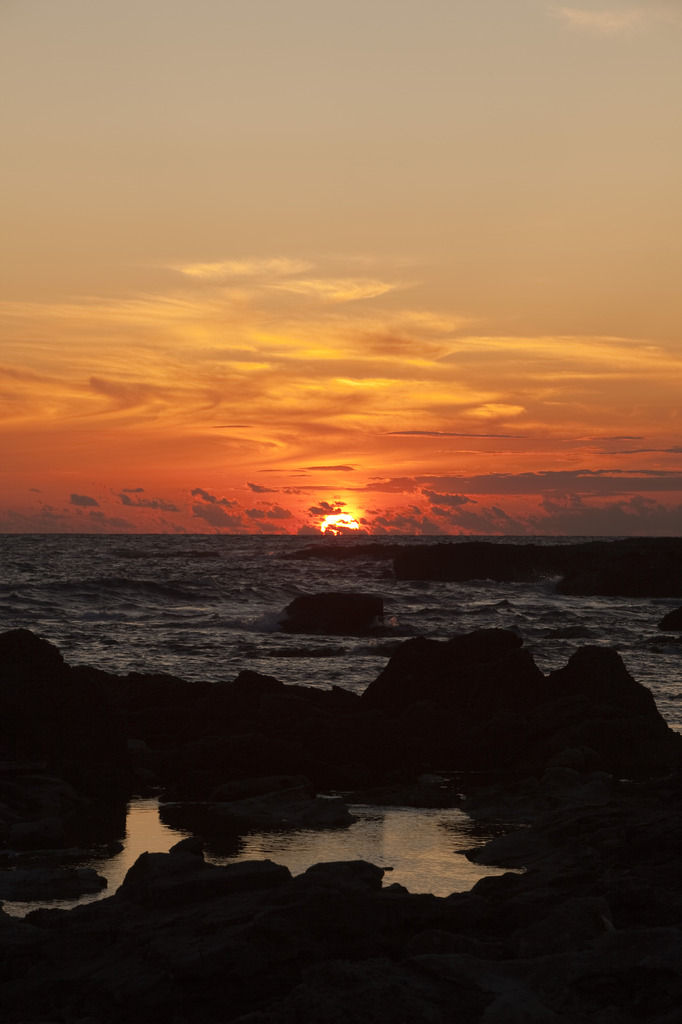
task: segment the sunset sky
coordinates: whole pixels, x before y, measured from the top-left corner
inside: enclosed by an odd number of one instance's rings
[[[312,532],[328,512],[348,512],[375,534],[681,534],[682,519],[682,0],[0,0],[2,263],[0,275],[0,532]]]

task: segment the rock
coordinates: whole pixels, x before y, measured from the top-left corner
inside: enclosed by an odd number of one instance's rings
[[[303,789],[312,794],[313,788],[310,782],[304,775],[280,775],[243,779],[237,779],[217,787],[210,796],[210,802],[226,802],[242,800],[276,792],[295,789]]]
[[[321,797],[312,795],[306,785],[284,790],[280,790],[244,799],[221,803],[212,803],[207,810],[240,831],[248,829],[312,828],[333,828],[350,825],[356,820],[350,813],[344,801],[338,797]]]
[[[660,629],[665,630],[682,630],[682,607],[669,611],[658,624]]]
[[[93,869],[87,868],[37,868],[33,869],[16,869],[8,871],[0,871],[0,899],[21,902],[63,900],[76,899],[84,895],[99,892],[107,886],[107,880]]]
[[[0,634],[0,740],[5,748],[30,757],[57,760],[67,763],[88,764],[91,770],[102,762],[121,768],[127,765],[126,740],[106,699],[97,687],[88,685],[82,674],[67,665],[56,647],[24,628]]]
[[[479,541],[406,546],[397,553],[393,563],[396,578],[407,580],[459,580],[490,579],[503,581],[532,579],[541,576],[561,576],[556,588],[560,593],[609,596],[676,597],[682,593],[682,538],[629,538],[622,540],[588,542],[558,545],[510,544]]]
[[[370,633],[372,629],[383,616],[383,599],[377,596],[358,593],[320,593],[312,595],[303,595],[296,598],[288,605],[279,621],[280,628],[285,632],[296,633],[319,633],[343,635],[354,635]]]
[[[201,854],[197,855],[196,849],[178,845],[171,853],[143,853],[128,871],[116,895],[117,899],[151,909],[176,908],[230,896],[234,894],[274,888],[284,884],[292,877],[287,868],[268,860],[246,861],[220,866],[206,863]]]
[[[445,642],[418,638],[408,640],[397,650],[377,679],[368,686],[362,695],[362,701],[365,706],[394,710],[403,708],[418,701],[432,701],[440,705],[456,707],[459,712],[467,716],[489,716],[491,707],[499,707],[500,703],[522,709],[529,702],[536,702],[545,686],[544,677],[526,650],[522,650],[523,641],[517,634],[505,629],[485,629],[457,636]]]
[[[632,680],[616,650],[588,646],[577,651],[566,666],[545,678],[516,634],[506,630],[489,629],[459,636],[445,642],[418,638],[406,641],[390,660],[381,674],[362,694],[361,703],[388,716],[377,724],[377,744],[389,760],[402,748],[405,764],[475,770],[502,768],[530,773],[563,756],[567,750],[580,751],[585,767],[628,775],[650,772],[665,772],[682,765],[682,737],[671,730],[658,712],[651,691]]]
[[[11,849],[22,850],[48,849],[52,847],[58,847],[64,843],[65,833],[63,821],[55,816],[35,821],[18,822],[10,826],[7,837],[7,844]]]
[[[319,888],[348,892],[353,891],[359,892],[376,891],[381,890],[385,870],[377,866],[362,860],[352,861],[318,863],[307,869],[297,880],[297,885],[305,887],[312,885]]]

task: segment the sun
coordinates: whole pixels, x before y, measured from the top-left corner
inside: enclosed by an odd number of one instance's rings
[[[349,530],[360,530],[360,525],[354,517],[348,513],[340,513],[326,516],[320,525],[320,532],[335,535],[341,534]]]

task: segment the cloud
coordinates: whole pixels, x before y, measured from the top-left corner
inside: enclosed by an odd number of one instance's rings
[[[275,493],[279,490],[276,488],[270,488],[247,481],[247,485],[253,492],[258,493]]]
[[[387,436],[410,436],[440,438],[476,438],[499,439],[527,439],[528,435],[520,434],[469,433],[444,431],[408,430],[403,431],[393,431],[387,432]]]
[[[476,504],[475,500],[470,498],[465,495],[457,494],[444,494],[425,490],[422,492],[428,500],[437,505],[455,507],[470,503]]]
[[[545,497],[541,504],[541,514],[529,517],[528,524],[532,533],[536,531],[551,535],[601,536],[658,535],[678,536],[682,530],[682,505],[667,507],[645,496],[636,495],[627,499],[603,505],[588,505],[579,497],[572,497],[562,502]]]
[[[302,279],[289,281],[271,285],[273,289],[319,300],[324,303],[343,303],[378,297],[396,289],[397,285],[379,280],[340,278],[338,279]]]
[[[241,516],[229,513],[219,504],[197,502],[192,505],[192,512],[194,516],[202,519],[210,525],[218,528],[231,529],[241,532],[243,525]]]
[[[281,506],[276,505],[267,510],[266,514],[268,519],[275,520],[281,520],[294,518],[293,517],[292,513],[288,510],[281,507]]]
[[[122,488],[122,492],[127,494],[134,493],[142,493],[145,489],[141,487],[137,487],[135,488]]]
[[[120,499],[123,504],[130,507],[146,508],[164,511],[178,512],[180,511],[174,503],[159,498],[147,499],[145,498],[131,499],[125,491],[119,494]],[[136,490],[143,490],[141,487]]]
[[[462,412],[464,416],[475,418],[488,419],[505,418],[511,416],[518,416],[525,412],[524,406],[501,403],[495,403],[489,402]]]
[[[89,496],[72,493],[70,496],[70,504],[83,507],[88,507],[92,506],[99,507],[99,502],[94,498]]]
[[[89,516],[90,520],[96,522],[98,526],[111,530],[123,530],[127,531],[133,529],[133,524],[128,520],[118,517],[109,516],[102,512],[90,511]]]
[[[206,503],[216,505],[227,507],[235,507],[238,503],[235,501],[230,501],[224,497],[220,498],[201,488],[193,488],[190,493],[192,497],[198,497]]]
[[[313,466],[303,467],[307,471],[317,471],[324,472],[328,471],[347,472],[354,472],[354,467],[346,465],[331,465],[329,466],[319,465],[317,466]]]
[[[659,470],[645,470],[627,471],[620,469],[604,469],[596,470],[581,469],[577,470],[553,470],[512,474],[498,473],[470,476],[429,476],[401,477],[372,481],[363,489],[369,492],[410,493],[422,487],[439,487],[445,492],[464,492],[477,495],[541,495],[546,493],[621,494],[640,492],[682,492],[682,473]]]
[[[316,506],[310,507],[308,510],[311,515],[317,517],[325,517],[329,515],[335,515],[341,513],[346,503],[344,502],[335,502],[333,505],[326,501],[322,501]]]
[[[555,9],[553,14],[573,29],[604,35],[612,35],[628,32],[640,26],[649,14],[644,8],[587,10],[583,8],[567,7],[560,7]]]
[[[654,453],[671,454],[682,454],[682,446],[675,446],[668,448],[641,448],[626,450],[618,450],[606,453],[610,455],[621,455],[644,454]]]
[[[254,257],[237,260],[230,260],[215,262],[181,264],[172,268],[183,274],[195,278],[210,280],[218,280],[233,277],[245,278],[276,277],[304,273],[312,268],[312,264],[306,260],[294,259],[283,257],[259,258]]]

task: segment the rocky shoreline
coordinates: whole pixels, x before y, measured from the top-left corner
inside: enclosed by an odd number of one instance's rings
[[[225,1024],[295,1024],[368,1022],[632,1024],[647,1021],[677,1024],[682,1003],[682,737],[666,727],[648,690],[630,677],[615,650],[583,647],[564,668],[544,677],[516,634],[487,629],[444,641],[409,640],[361,697],[335,687],[325,692],[246,672],[225,685],[192,684],[170,676],[130,674],[124,677],[65,663],[56,647],[22,629],[0,635],[0,836],[0,886],[38,884],[42,848],[67,861],[76,846],[107,846],[119,832],[121,810],[131,794],[159,790],[169,811],[196,834],[166,854],[142,854],[115,895],[72,910],[37,910],[21,920],[0,911],[0,999],[6,1024]],[[364,861],[317,865],[295,879],[284,866],[260,860],[219,867],[204,861],[202,846],[250,827],[343,827],[348,821],[346,803],[332,792],[384,802],[457,801],[471,817],[508,823],[503,835],[467,855],[479,862],[515,869],[447,897],[410,893]],[[433,787],[434,773],[460,772],[458,789]],[[98,885],[64,866],[63,886]]]

